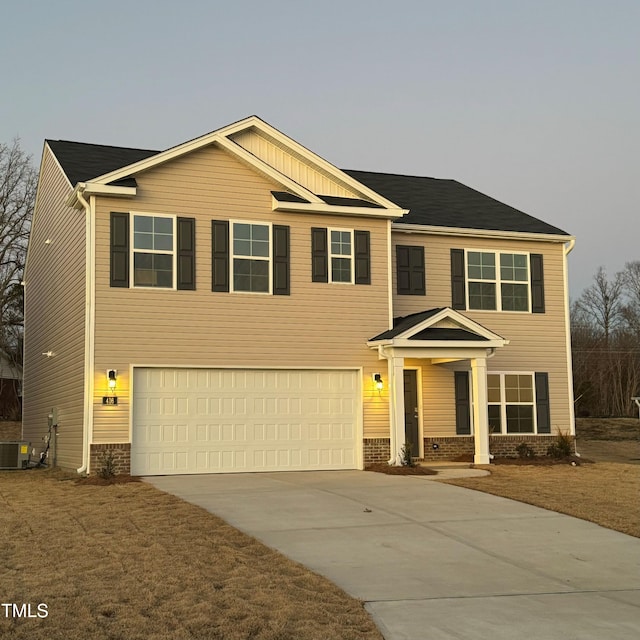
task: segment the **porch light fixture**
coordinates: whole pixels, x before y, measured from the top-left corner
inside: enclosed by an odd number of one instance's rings
[[[383,389],[383,381],[380,373],[374,373],[373,375],[373,379],[377,390],[380,391]]]
[[[108,385],[110,392],[114,392],[116,388],[117,376],[117,370],[113,369],[108,369],[107,372]]]

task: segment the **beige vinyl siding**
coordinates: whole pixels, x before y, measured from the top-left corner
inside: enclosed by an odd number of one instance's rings
[[[38,452],[44,447],[43,437],[47,431],[47,416],[54,406],[58,411],[58,465],[67,468],[79,468],[82,463],[85,315],[85,217],[83,212],[72,209],[63,204],[72,190],[49,149],[45,147],[42,163],[37,202],[29,245],[25,281],[25,338],[23,398],[24,436]],[[54,355],[49,358],[41,354],[52,351]]]
[[[538,253],[544,256],[545,314],[493,311],[461,311],[465,315],[510,341],[509,345],[497,350],[496,355],[487,361],[488,371],[545,372],[549,374],[550,405],[552,430],[568,431],[570,426],[569,386],[571,382],[568,375],[564,308],[565,302],[563,272],[563,247],[562,243],[430,235],[392,233],[393,257],[393,286],[394,316],[401,316],[432,308],[451,305],[451,279],[450,248],[514,252]],[[423,245],[425,250],[426,296],[404,296],[397,293],[395,245]],[[453,399],[453,374],[449,371],[451,378],[451,400],[445,400],[451,411],[450,419],[444,419],[445,404],[439,412],[436,423],[446,425],[449,432],[438,435],[455,435],[455,419]],[[423,370],[423,380],[428,379],[429,373]]]
[[[262,160],[267,164],[302,185],[314,194],[361,198],[363,195],[345,184],[337,181],[335,177],[315,166],[311,166],[308,162],[298,154],[280,144],[274,139],[255,129],[250,129],[231,136],[232,141]]]
[[[96,305],[94,429],[93,442],[129,442],[130,365],[264,367],[363,368],[364,437],[388,436],[388,407],[373,390],[372,373],[380,370],[386,376],[386,366],[366,345],[366,341],[388,327],[387,252],[387,222],[383,220],[272,212],[270,191],[280,188],[220,149],[208,147],[137,176],[138,196],[134,199],[99,199],[97,204],[96,239]],[[132,211],[181,215],[196,218],[196,291],[109,288],[109,215],[111,211]],[[211,288],[211,223],[212,219],[266,222],[290,226],[291,296],[239,293],[212,293]],[[367,229],[371,232],[372,285],[311,283],[311,228],[315,226]],[[118,407],[102,407],[100,398],[106,393],[106,369],[118,368]]]

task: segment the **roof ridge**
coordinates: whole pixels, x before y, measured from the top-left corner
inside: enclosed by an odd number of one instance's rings
[[[87,146],[99,147],[113,149],[118,149],[130,151],[137,151],[159,153],[162,151],[155,149],[149,149],[137,147],[130,147],[115,145],[110,145],[98,143],[92,143],[69,140],[59,139],[54,139],[46,138],[44,142],[51,143],[58,143],[73,144]]]
[[[408,178],[443,181],[458,182],[454,179],[450,178],[439,178],[431,176],[423,176],[411,174],[395,173],[384,172],[378,171],[374,171],[355,169],[339,169],[347,174],[354,173],[364,173],[387,176],[391,176],[404,178]]]

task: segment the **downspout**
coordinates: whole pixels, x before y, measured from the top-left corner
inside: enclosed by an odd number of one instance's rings
[[[575,407],[573,383],[573,373],[571,343],[570,309],[569,300],[568,269],[568,256],[575,246],[576,238],[571,238],[568,242],[563,245],[563,271],[564,283],[565,305],[565,334],[567,361],[569,412],[570,422],[570,435],[574,436],[574,444],[575,442]]]
[[[76,195],[78,202],[83,206],[85,213],[85,325],[84,396],[83,425],[83,455],[82,466],[76,470],[79,475],[87,472],[89,465],[89,433],[92,414],[93,366],[93,319],[94,303],[93,286],[93,214],[92,207],[83,196],[84,185],[79,185]]]

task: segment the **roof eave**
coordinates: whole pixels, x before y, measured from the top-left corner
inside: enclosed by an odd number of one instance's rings
[[[401,217],[406,214],[409,210],[399,209],[385,209],[370,207],[358,207],[338,205],[332,205],[325,203],[306,203],[279,201],[272,195],[272,211],[299,213],[318,213],[332,215],[363,217],[389,219],[393,220]]]
[[[79,193],[85,196],[100,195],[114,197],[135,197],[137,192],[136,187],[119,186],[102,184],[91,182],[78,182],[66,202],[67,206],[79,209],[84,208],[79,199]]]
[[[575,240],[575,236],[562,234],[554,234],[531,232],[510,231],[502,230],[490,230],[470,228],[449,227],[403,223],[393,224],[392,231],[410,234],[417,234],[440,235],[476,237],[503,239],[517,239],[530,241],[551,242],[565,243]]]

